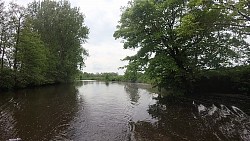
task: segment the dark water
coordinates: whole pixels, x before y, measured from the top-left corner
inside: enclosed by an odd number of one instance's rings
[[[74,84],[51,86],[33,89],[20,90],[15,92],[1,93],[0,98],[0,140],[4,140],[20,138],[25,141],[69,140],[79,141],[153,141],[206,140],[211,141],[215,140],[232,141],[236,140],[250,141],[250,119],[249,115],[250,101],[250,97],[230,97],[226,98],[219,96],[215,96],[180,98],[166,98],[160,101],[156,100],[157,94],[152,92],[148,85],[124,83],[110,83],[90,81],[81,81]]]

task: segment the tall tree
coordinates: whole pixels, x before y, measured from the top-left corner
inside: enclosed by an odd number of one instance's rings
[[[8,48],[10,43],[9,40],[11,37],[10,31],[11,27],[10,20],[10,15],[9,17],[10,13],[6,10],[5,3],[1,1],[0,2],[0,53],[1,57],[0,55],[1,61],[1,70],[3,70],[5,65],[6,65],[6,55],[8,51],[7,50],[7,46]]]
[[[231,23],[231,28],[235,30],[235,32],[238,32],[242,35],[247,35],[249,39],[250,31],[250,1],[248,0],[241,0],[237,1],[233,0],[223,0],[217,1],[215,0],[213,1],[218,8],[225,9],[225,11],[229,11],[227,14],[232,17],[232,19],[235,21],[232,25]],[[246,50],[240,51],[242,56],[244,56],[244,59],[242,59],[242,63],[249,64],[250,64],[250,47],[246,48],[244,49]]]
[[[68,1],[60,1],[58,2],[50,0],[46,0],[37,2],[35,1],[26,8],[18,5],[12,2],[7,6],[5,7],[4,2],[0,1],[0,77],[0,88],[26,87],[32,85],[39,85],[48,83],[65,82],[72,81],[80,68],[84,65],[84,60],[88,53],[81,45],[86,41],[89,29],[84,24],[84,15],[80,12],[79,8],[72,8]]]
[[[5,51],[4,42],[5,24],[4,22],[5,20],[4,21],[5,14],[5,10],[4,12],[5,7],[4,6],[4,2],[1,1],[3,0],[0,0],[0,16],[1,14],[0,19],[0,47],[1,63],[1,70],[3,70],[4,60]]]
[[[20,67],[20,64],[18,64],[18,56],[20,39],[21,34],[20,33],[24,25],[23,23],[25,15],[25,8],[16,4],[17,3],[10,3],[10,7],[9,11],[10,15],[10,22],[9,22],[11,29],[13,32],[13,37],[11,43],[12,41],[13,49],[13,67],[15,74],[15,81],[17,84],[17,77],[18,67]]]
[[[45,0],[40,2],[34,2],[29,5],[29,12],[34,21],[33,24],[34,29],[36,29],[41,36],[42,41],[44,42],[50,53],[48,57],[50,61],[48,72],[48,77],[52,78],[56,81],[62,82],[63,81],[70,81],[74,76],[77,72],[78,67],[83,64],[83,60],[87,53],[85,49],[81,47],[81,44],[85,42],[88,37],[87,37],[89,30],[84,24],[84,15],[80,12],[79,8],[72,8],[69,2],[64,0],[58,2],[49,0]]]
[[[241,57],[238,51],[242,51],[248,47],[248,45],[245,41],[246,36],[240,32],[235,31],[240,31],[240,27],[231,28],[233,24],[237,23],[230,14],[229,10],[219,7],[216,3],[211,0],[206,1],[200,0],[192,0],[188,1],[178,0],[163,0],[159,1],[151,0],[134,0],[124,9],[117,30],[114,34],[114,37],[123,39],[125,49],[134,48],[139,48],[139,50],[135,56],[125,58],[131,62],[129,63],[139,62],[140,69],[144,71],[153,78],[156,76],[160,78],[155,82],[160,86],[164,86],[165,88],[180,89],[190,91],[192,90],[192,82],[195,81],[195,73],[203,69],[212,68],[217,68],[230,65],[233,61],[237,61]]]
[[[42,42],[38,33],[32,30],[32,29],[29,23],[29,20],[26,20],[25,25],[25,26],[20,32],[20,42],[18,46],[19,50],[18,57],[18,64],[20,64],[19,75],[19,84],[22,84],[23,86],[32,85],[40,85],[45,83],[46,81],[45,75],[45,71],[47,67],[47,57],[46,59],[47,52],[43,42]]]

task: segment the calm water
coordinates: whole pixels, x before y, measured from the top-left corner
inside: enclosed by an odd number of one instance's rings
[[[10,139],[20,138],[25,141],[69,140],[79,141],[153,141],[206,140],[210,141],[217,140],[237,140],[250,141],[250,97],[236,97],[223,98],[219,96],[208,97],[184,98],[168,98],[159,101],[155,99],[158,95],[150,90],[148,85],[124,83],[110,83],[91,81],[80,81],[75,84],[51,86],[39,88],[21,90],[14,92],[0,93],[0,140],[4,141]]]

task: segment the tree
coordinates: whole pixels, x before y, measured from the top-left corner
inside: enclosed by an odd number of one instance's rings
[[[250,6],[250,1],[248,0],[243,0],[237,1],[231,0],[223,1],[225,0],[216,1],[214,0],[214,2],[219,8],[227,10],[229,15],[232,16],[233,20],[238,22],[231,24],[231,28],[237,30],[234,32],[240,32],[238,33],[244,34],[249,36],[250,34],[250,10],[249,12]],[[242,58],[242,63],[249,64],[250,64],[250,46],[243,51],[241,51],[242,56],[246,57],[243,60]]]
[[[28,11],[32,18],[33,22],[33,29],[37,30],[50,53],[47,57],[50,60],[49,65],[47,72],[47,77],[52,79],[52,81],[61,82],[65,82],[70,81],[76,77],[74,76],[78,73],[77,69],[83,65],[84,57],[88,55],[87,51],[80,45],[85,42],[88,37],[87,36],[89,32],[88,28],[84,24],[84,16],[77,7],[71,8],[69,1],[60,1],[58,2],[49,0],[45,0],[40,2],[34,2],[29,5]]]
[[[126,70],[124,75],[124,79],[127,81],[134,82],[132,83],[137,82],[138,78],[138,74],[139,72],[138,67],[138,63],[136,62],[131,62],[130,64],[126,66]]]
[[[48,61],[46,57],[47,52],[43,42],[41,40],[39,34],[32,30],[28,20],[26,20],[26,26],[21,30],[20,35],[19,51],[18,58],[20,66],[19,74],[19,78],[18,78],[20,86],[20,84],[24,86],[29,85],[40,85],[45,83],[46,82],[45,73],[47,62]]]
[[[0,89],[6,89],[39,85],[61,82],[67,82],[73,80],[78,73],[78,71],[84,64],[84,59],[88,54],[86,50],[80,46],[86,41],[88,33],[88,29],[84,24],[84,16],[77,7],[71,8],[69,1],[60,1],[58,2],[49,0],[45,0],[41,2],[33,2],[26,8],[18,5],[12,2],[7,6],[5,7],[4,2],[0,1]]]
[[[244,51],[249,45],[245,42],[246,36],[241,32],[240,26],[232,28],[233,25],[243,21],[235,21],[233,16],[229,14],[231,11],[224,8],[220,8],[214,1],[210,0],[206,1],[194,0],[189,1],[175,0],[164,0],[160,1],[150,0],[135,0],[130,2],[121,15],[120,23],[117,27],[117,31],[114,33],[114,37],[123,39],[125,49],[130,49],[139,48],[139,50],[135,56],[125,58],[131,62],[129,63],[138,62],[140,69],[145,71],[153,79],[155,78],[157,86],[178,90],[178,88],[187,92],[191,92],[193,87],[193,83],[195,80],[195,74],[201,70],[211,68],[217,68],[231,65],[233,61],[238,61],[241,56],[240,51]]]
[[[17,3],[10,3],[10,7],[9,12],[10,16],[10,20],[9,25],[10,23],[10,29],[13,33],[12,32],[13,37],[11,41],[10,41],[12,45],[13,49],[13,67],[15,75],[15,85],[17,85],[17,77],[18,69],[20,66],[20,64],[18,64],[18,56],[20,39],[20,33],[24,25],[23,23],[25,15],[25,8],[16,4]]]
[[[2,3],[0,0],[0,45],[1,63],[1,70],[2,70],[7,67],[11,68],[13,62],[11,61],[13,57],[12,53],[14,41],[15,27],[14,29],[13,21],[11,17],[12,14],[11,9],[6,10],[6,8],[3,1]]]
[[[220,8],[224,8],[232,11],[231,13],[232,15],[236,15],[238,16],[237,19],[240,20],[250,21],[250,16],[248,15],[250,15],[249,11],[250,7],[250,1],[246,0],[235,1],[233,0],[225,0],[215,1],[216,0],[212,1],[220,6]]]
[[[5,45],[3,44],[5,44],[4,40],[5,36],[4,36],[6,28],[5,19],[6,12],[4,10],[5,6],[4,8],[4,2],[3,2],[0,0],[0,16],[1,14],[0,19],[0,46],[1,62],[1,70],[3,70],[4,62],[5,49]]]

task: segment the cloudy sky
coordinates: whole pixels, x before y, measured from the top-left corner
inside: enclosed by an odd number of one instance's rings
[[[116,29],[116,27],[120,18],[121,12],[120,8],[123,6],[126,6],[129,0],[69,0],[74,7],[80,7],[81,11],[85,16],[85,24],[89,27],[90,31],[89,38],[85,44],[82,46],[87,49],[90,55],[85,62],[86,66],[82,71],[95,73],[100,72],[118,72],[119,74],[123,74],[124,70],[119,70],[118,68],[123,66],[128,63],[120,60],[127,56],[136,53],[131,50],[124,50],[120,41],[113,38],[113,34]],[[17,3],[25,6],[34,0],[15,0],[13,1]],[[3,0],[7,3],[13,0]]]

